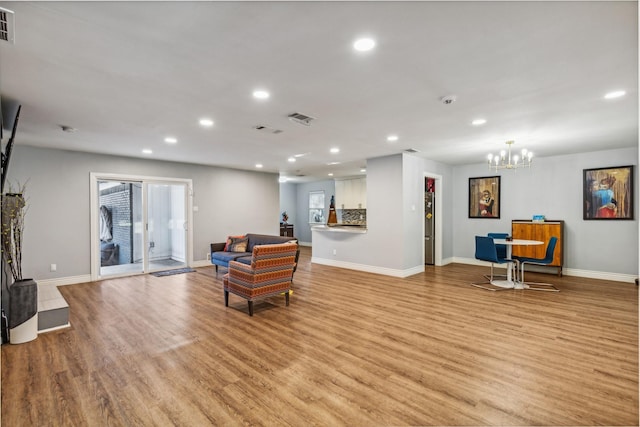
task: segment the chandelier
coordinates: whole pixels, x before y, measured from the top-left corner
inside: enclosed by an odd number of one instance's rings
[[[521,152],[521,157],[516,154],[512,155],[511,151],[511,147],[514,143],[514,141],[507,141],[508,151],[502,150],[499,155],[488,154],[487,158],[489,169],[493,169],[496,171],[500,169],[515,169],[519,168],[530,167],[532,162],[533,154],[524,147]]]

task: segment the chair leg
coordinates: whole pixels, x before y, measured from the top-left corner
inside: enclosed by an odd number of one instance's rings
[[[524,279],[524,269],[525,263],[521,263],[521,282],[526,285],[528,285],[528,290],[533,290],[553,292],[559,292],[560,290],[553,285],[549,283],[533,282],[526,282]],[[537,288],[532,286],[542,286],[546,288]]]
[[[289,306],[290,297],[290,293],[288,290],[286,293],[285,291],[285,296],[286,306]]]
[[[224,292],[225,303],[225,307],[228,307],[229,295],[229,293],[226,289]]]
[[[480,288],[491,291],[496,291],[509,290],[514,289],[510,287],[504,288],[505,287],[496,286],[491,283],[496,277],[506,277],[506,275],[502,275],[494,276],[493,273],[493,263],[491,266],[491,273],[490,277],[484,276],[489,282],[477,282],[471,283],[471,285]],[[513,264],[512,263],[506,268],[513,268]],[[482,286],[487,285],[489,286]]]
[[[218,272],[218,265],[215,265],[215,269],[217,275]]]
[[[248,305],[249,315],[252,316],[253,316],[253,301],[249,300],[248,301]]]

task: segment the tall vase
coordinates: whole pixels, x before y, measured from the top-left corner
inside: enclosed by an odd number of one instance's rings
[[[32,279],[24,279],[14,282],[9,289],[9,342],[12,344],[19,344],[28,342],[37,338],[38,330],[38,294],[37,283]]]

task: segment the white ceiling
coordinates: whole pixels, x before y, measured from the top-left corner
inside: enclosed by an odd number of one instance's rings
[[[288,176],[305,175],[297,181],[358,174],[366,159],[416,149],[425,158],[453,165],[481,163],[488,153],[505,149],[505,141],[515,139],[514,149],[527,148],[541,157],[638,145],[638,2],[262,2],[0,2],[0,7],[15,11],[15,44],[0,42],[0,90],[2,97],[22,103],[16,144],[253,169],[261,162],[264,170]],[[365,54],[354,51],[351,43],[364,34],[377,40],[376,49]],[[294,123],[286,117],[295,111],[317,118],[309,127]],[[255,88],[266,88],[272,96],[260,102],[251,96]],[[622,89],[628,94],[616,100],[603,100],[605,92]],[[215,120],[215,127],[203,130],[197,122],[204,115]],[[252,129],[259,124],[284,131],[279,134],[265,134]],[[457,102],[445,106],[439,98],[456,94]],[[488,121],[483,127],[470,126],[471,120],[482,117]],[[173,146],[162,142],[170,134],[180,141]],[[286,159],[294,154],[306,154],[292,165]],[[61,132],[61,124],[79,129],[74,133]],[[398,142],[386,142],[388,134],[398,134]],[[143,147],[153,149],[151,156],[142,154]],[[339,155],[328,153],[335,146],[341,149]]]

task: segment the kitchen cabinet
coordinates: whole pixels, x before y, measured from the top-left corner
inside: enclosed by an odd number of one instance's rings
[[[366,209],[366,178],[356,178],[354,179],[349,179],[335,180],[335,197],[336,209]]]
[[[513,246],[512,254],[516,256],[538,258],[544,258],[546,254],[546,248],[549,241],[552,236],[558,237],[552,264],[548,267],[556,267],[558,276],[562,276],[562,270],[564,255],[564,221],[560,220],[546,220],[543,222],[534,222],[530,220],[512,220],[512,238],[517,239],[536,240],[545,242],[543,245]]]

